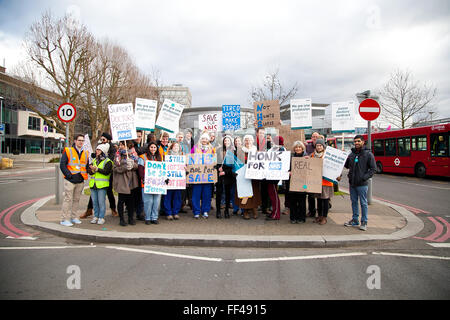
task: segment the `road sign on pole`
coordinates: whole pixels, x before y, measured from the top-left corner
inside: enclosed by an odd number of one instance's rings
[[[57,114],[58,117],[61,121],[66,123],[66,147],[70,146],[69,145],[69,131],[68,122],[70,122],[74,120],[76,116],[76,108],[70,103],[64,103],[60,105],[58,109]]]
[[[362,118],[368,121],[372,121],[377,119],[380,114],[381,110],[381,108],[379,104],[376,100],[368,98],[362,101],[359,106],[359,113]]]

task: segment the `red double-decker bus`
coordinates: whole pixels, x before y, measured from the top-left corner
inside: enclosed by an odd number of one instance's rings
[[[371,134],[372,146],[372,151],[375,157],[378,173],[386,172],[412,174],[422,178],[427,175],[432,176],[439,176],[450,177],[449,137],[450,127],[450,123],[436,124],[436,125],[389,131]],[[363,137],[367,140],[367,134]]]

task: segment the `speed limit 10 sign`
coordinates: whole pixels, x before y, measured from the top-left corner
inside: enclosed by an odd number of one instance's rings
[[[68,103],[64,103],[60,105],[57,112],[57,115],[60,120],[64,122],[70,122],[74,120],[76,116],[76,109],[72,104]]]

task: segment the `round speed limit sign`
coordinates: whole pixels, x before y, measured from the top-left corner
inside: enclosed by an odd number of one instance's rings
[[[76,109],[72,104],[68,103],[64,103],[60,105],[57,112],[57,115],[60,120],[64,122],[70,122],[74,120],[76,115]]]

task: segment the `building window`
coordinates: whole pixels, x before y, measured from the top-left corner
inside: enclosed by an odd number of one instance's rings
[[[52,128],[44,119],[44,126],[47,125],[48,127],[48,132],[50,133],[54,132],[53,126]]]
[[[28,120],[28,129],[31,130],[40,131],[41,129],[41,119],[39,118],[30,116]]]

